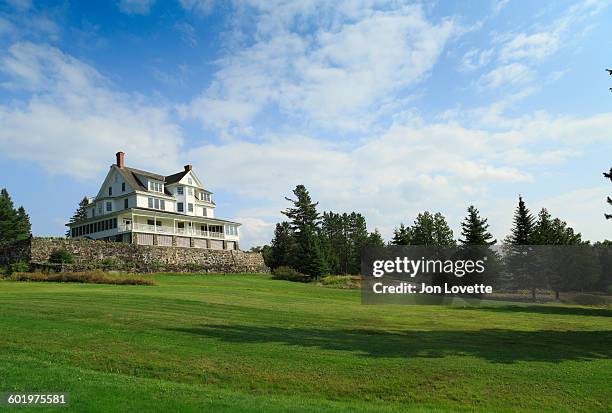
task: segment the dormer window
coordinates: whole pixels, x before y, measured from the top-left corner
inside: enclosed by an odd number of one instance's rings
[[[200,195],[200,198],[202,201],[211,202],[211,198],[209,193],[202,192]]]
[[[156,192],[163,193],[164,189],[163,188],[163,184],[159,182],[151,181],[149,181],[149,190],[152,191]]]

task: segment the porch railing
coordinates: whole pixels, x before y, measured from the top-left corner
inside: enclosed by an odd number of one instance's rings
[[[119,224],[118,227],[119,231],[123,232],[134,231],[140,231],[164,234],[177,235],[190,235],[208,238],[223,239],[225,238],[224,232],[204,231],[193,228],[175,228],[167,226],[148,225],[148,224],[133,223],[131,224]]]

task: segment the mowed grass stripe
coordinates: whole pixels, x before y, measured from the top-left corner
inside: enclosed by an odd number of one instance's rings
[[[384,404],[390,411],[412,409],[419,411],[536,411],[607,411],[610,407],[612,327],[608,313],[567,307],[540,312],[536,309],[461,309],[426,306],[360,306],[358,291],[336,290],[272,280],[264,276],[179,276],[157,275],[158,286],[114,286],[18,283],[0,283],[0,318],[7,334],[0,338],[0,355],[7,361],[10,375],[28,375],[19,365],[20,357],[26,357],[63,374],[61,366],[88,371],[100,378],[108,374],[139,380],[160,380],[170,386],[194,386],[202,392],[229,392],[239,398],[278,398],[284,400],[308,400],[308,406],[340,411],[350,408],[361,410]],[[81,394],[88,399],[96,396],[93,387]],[[146,397],[145,384],[137,394]],[[196,406],[208,405],[197,397]],[[27,381],[15,381],[16,385],[27,386]]]

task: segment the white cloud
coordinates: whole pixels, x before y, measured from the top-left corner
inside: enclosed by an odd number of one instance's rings
[[[522,32],[504,44],[500,52],[500,60],[505,61],[521,59],[542,59],[556,52],[560,46],[560,34],[557,32],[541,32],[528,35]]]
[[[214,0],[179,0],[179,2],[184,9],[188,11],[197,13],[201,15],[205,15],[209,14],[212,10],[214,6]]]
[[[3,86],[14,89],[31,91],[32,95],[26,102],[0,105],[0,140],[6,156],[35,162],[48,171],[83,178],[95,177],[112,162],[114,153],[121,149],[129,153],[133,162],[163,170],[172,170],[176,165],[176,152],[182,141],[180,128],[170,122],[167,109],[144,104],[138,97],[113,91],[107,80],[93,68],[50,46],[27,43],[17,43],[12,46],[2,59],[2,70],[12,80]]]
[[[473,48],[464,54],[462,61],[462,68],[466,70],[475,70],[480,68],[488,64],[492,59],[494,53],[494,49],[480,50]]]
[[[513,63],[497,67],[496,68],[481,76],[478,82],[480,87],[496,88],[503,86],[521,84],[527,83],[534,78],[534,73],[528,66],[518,63]]]
[[[273,104],[294,119],[304,119],[329,128],[347,130],[365,130],[372,122],[375,109],[393,101],[395,96],[425,78],[453,33],[455,26],[450,20],[430,23],[419,6],[398,6],[393,3],[382,9],[355,6],[351,1],[340,6],[324,2],[293,2],[276,5],[264,2],[250,6],[248,16],[257,16],[254,34],[239,26],[235,38],[249,38],[250,42],[241,42],[226,56],[218,61],[219,69],[210,88],[194,101],[191,115],[200,119],[206,127],[216,127],[233,122],[240,125]],[[203,101],[218,103],[225,101],[227,110],[220,121],[199,109]],[[311,34],[302,33],[303,27],[313,20],[319,24]],[[257,112],[245,116],[246,105],[257,108]]]
[[[152,7],[156,0],[119,0],[119,10],[123,13],[128,14],[132,14],[145,15],[149,13]]]

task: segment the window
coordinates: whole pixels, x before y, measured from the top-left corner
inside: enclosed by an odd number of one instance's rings
[[[153,198],[148,198],[148,208],[153,209]]]
[[[101,215],[102,215],[102,211],[103,207],[102,203],[99,203],[98,206],[98,214]],[[93,211],[92,209],[92,217],[94,216]]]
[[[194,207],[193,203],[188,203],[188,212],[192,212],[194,211]]]
[[[151,191],[163,193],[163,184],[159,182],[149,181],[149,190]]]
[[[161,210],[165,210],[165,200],[160,200],[160,208]]]
[[[108,195],[111,196],[112,196],[113,191],[112,190],[112,186],[109,186],[108,191]]]
[[[188,178],[188,183],[189,185],[193,184],[193,181],[191,177]]]
[[[178,188],[177,186],[177,195],[183,195],[184,193],[183,187],[179,186]]]
[[[125,192],[126,188],[126,186],[125,182],[122,182],[122,187],[121,185],[122,189],[122,192]]]
[[[178,222],[177,225],[178,228],[180,229],[184,229],[184,222]]]
[[[160,206],[159,199],[154,199],[154,209],[159,209]]]
[[[210,194],[208,193],[203,193],[205,192],[201,193],[201,197],[200,199],[204,201],[210,202]]]
[[[237,227],[232,225],[229,225],[225,227],[225,231],[226,235],[232,235],[236,236],[237,234]]]
[[[180,203],[177,203],[177,212],[184,212],[184,204],[182,202],[178,202]]]
[[[117,218],[113,218],[112,221],[112,228],[117,228]]]
[[[124,209],[128,209],[129,205],[129,199],[127,198],[125,199],[124,200]]]
[[[203,216],[206,217],[207,215],[207,208],[202,208]]]
[[[107,200],[106,205],[106,211],[108,212],[112,212],[112,202],[108,202]]]

